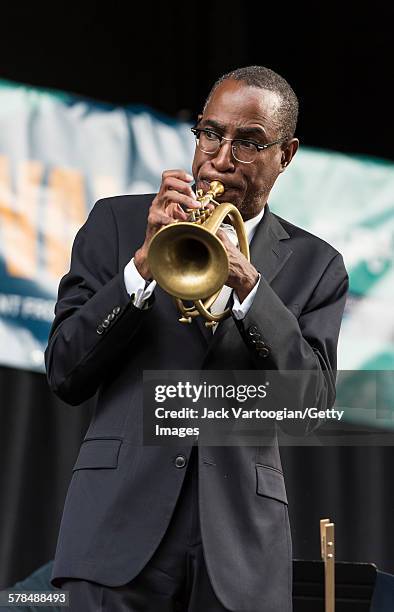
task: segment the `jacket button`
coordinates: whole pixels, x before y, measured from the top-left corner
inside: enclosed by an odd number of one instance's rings
[[[102,326],[100,325],[99,325],[96,330],[97,334],[101,335],[102,333],[103,335],[104,330]]]
[[[175,459],[174,463],[177,468],[184,468],[187,462],[186,457],[182,455],[178,455]]]
[[[262,358],[266,358],[269,354],[269,349],[266,347],[265,347],[258,350],[258,356]]]
[[[253,337],[254,336],[255,336],[257,332],[258,334],[258,330],[256,326],[253,325],[248,328],[248,332],[249,336]]]
[[[265,345],[265,343],[261,340],[256,340],[252,342],[254,342],[254,345],[257,351],[258,350],[264,349]]]
[[[114,307],[112,311],[114,315],[118,315],[121,309],[119,306],[115,306],[117,307]]]
[[[110,322],[111,321],[115,319],[115,315],[113,313],[109,313],[111,314],[108,314],[107,318]]]
[[[107,318],[103,320],[102,325],[103,328],[108,328],[110,324],[110,322]]]

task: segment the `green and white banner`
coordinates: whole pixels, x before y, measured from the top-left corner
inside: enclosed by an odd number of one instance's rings
[[[60,278],[68,270],[72,240],[97,198],[116,194],[154,192],[159,187],[162,171],[169,168],[183,168],[190,172],[195,142],[188,123],[177,122],[143,107],[117,107],[96,103],[73,96],[0,82],[0,364],[43,372],[43,358]],[[376,159],[369,159],[301,147],[292,164],[278,180],[270,200],[271,210],[330,242],[343,254],[351,278],[351,291],[341,332],[339,351],[339,369],[393,370],[394,359],[393,340],[394,323],[393,294],[394,164]]]

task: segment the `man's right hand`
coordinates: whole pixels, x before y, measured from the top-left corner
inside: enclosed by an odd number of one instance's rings
[[[150,280],[152,276],[148,265],[147,256],[150,242],[159,229],[169,224],[179,221],[187,221],[187,215],[182,207],[187,208],[198,208],[202,205],[196,200],[196,196],[193,191],[189,183],[194,180],[192,176],[183,170],[176,169],[163,171],[161,186],[149,209],[145,239],[143,245],[135,252],[134,261],[136,268],[141,276],[146,280]]]

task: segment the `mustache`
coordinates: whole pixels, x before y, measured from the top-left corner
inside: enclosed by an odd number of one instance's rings
[[[197,182],[202,182],[209,188],[210,183],[213,181],[219,181],[223,184],[225,191],[228,190],[226,191],[233,189],[240,189],[239,185],[231,182],[226,179],[223,179],[217,176],[213,177],[202,176],[197,178]]]

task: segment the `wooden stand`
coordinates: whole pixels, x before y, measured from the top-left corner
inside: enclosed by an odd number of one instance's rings
[[[330,522],[330,519],[320,519],[321,554],[322,560],[324,561],[325,575],[325,612],[335,612],[335,544],[334,523]]]

